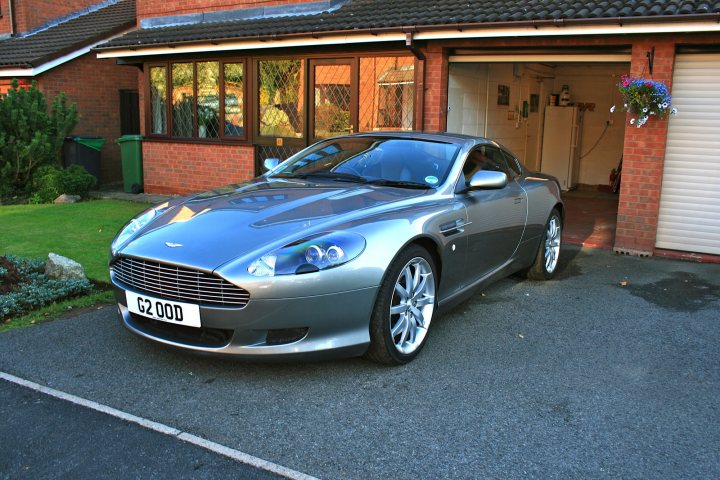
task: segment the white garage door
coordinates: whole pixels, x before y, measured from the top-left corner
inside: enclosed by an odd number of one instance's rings
[[[720,254],[720,54],[677,54],[672,89],[673,105],[678,108],[679,114],[670,118],[656,241],[656,247],[661,248],[712,254]]]

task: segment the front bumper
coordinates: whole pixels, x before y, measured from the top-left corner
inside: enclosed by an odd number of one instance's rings
[[[112,282],[120,316],[124,324],[131,332],[162,344],[203,353],[244,357],[256,359],[299,358],[320,358],[330,356],[358,356],[364,353],[369,343],[369,321],[377,292],[377,287],[297,298],[279,299],[251,299],[247,305],[241,308],[227,308],[200,306],[202,328],[180,326],[154,320],[131,313],[127,307],[125,288]]]

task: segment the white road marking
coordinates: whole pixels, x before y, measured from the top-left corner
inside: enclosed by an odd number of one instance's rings
[[[133,415],[108,406],[26,380],[4,372],[0,371],[0,379],[16,384],[50,396],[88,408],[166,435],[172,436],[181,440],[240,462],[284,477],[290,480],[318,480],[317,478],[282,466],[202,438],[197,436],[157,422]]]

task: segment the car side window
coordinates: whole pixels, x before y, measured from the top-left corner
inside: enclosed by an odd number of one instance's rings
[[[506,161],[501,151],[495,147],[483,145],[474,149],[469,153],[466,161],[463,167],[463,173],[467,182],[478,171],[483,170],[498,171],[506,173],[511,179],[515,176],[509,172]]]
[[[502,151],[504,157],[505,157],[509,170],[511,173],[511,178],[513,178],[521,175],[522,172],[519,163],[515,157],[506,151]]]

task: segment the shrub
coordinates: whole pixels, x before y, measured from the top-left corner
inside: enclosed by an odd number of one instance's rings
[[[81,196],[82,197],[87,197],[89,190],[96,185],[96,178],[92,175],[83,167],[79,165],[72,165],[65,169],[61,178],[61,187],[64,193]]]
[[[90,189],[95,185],[96,181],[95,177],[87,172],[81,165],[72,165],[65,169],[62,169],[54,165],[47,165],[39,168],[34,175],[32,184],[30,189],[32,194],[30,199],[30,203],[47,203],[51,202],[61,194],[78,195],[82,197],[87,197]]]
[[[59,300],[89,293],[92,288],[88,280],[50,280],[44,274],[45,262],[41,260],[33,260],[10,256],[0,257],[0,262],[3,266],[0,272],[0,300],[0,320],[19,315]]]
[[[49,111],[44,95],[37,87],[36,80],[28,87],[19,87],[18,81],[14,79],[7,94],[0,96],[0,193],[7,195],[11,192],[25,192],[38,166],[59,162],[64,137],[70,133],[77,123],[77,109],[75,104],[68,106],[65,95],[62,93],[55,97]]]

